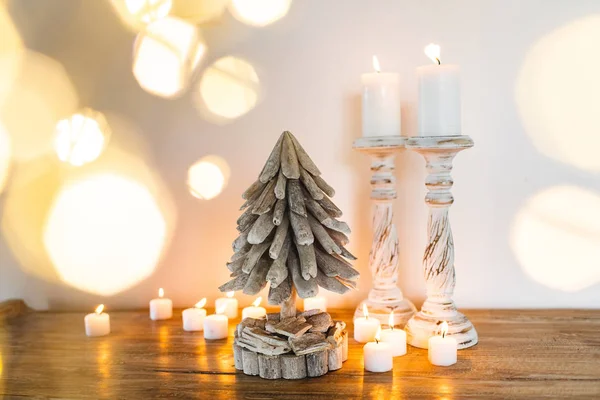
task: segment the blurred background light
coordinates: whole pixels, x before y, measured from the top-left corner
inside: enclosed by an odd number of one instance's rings
[[[568,292],[572,292],[584,289],[600,282],[600,266],[598,261],[600,257],[600,195],[582,188],[571,186],[556,186],[534,195],[518,213],[513,224],[511,239],[511,246],[524,271],[535,281],[547,287]]]
[[[188,171],[188,180],[187,182],[190,193],[195,197],[201,199],[208,200],[218,196],[227,185],[230,175],[230,169],[227,163],[222,157],[211,155],[202,158],[191,166]]]
[[[5,8],[2,2],[0,2],[0,107],[10,91],[19,70],[19,66],[22,54],[23,44],[20,36],[13,23],[12,19]]]
[[[183,20],[171,17],[166,17],[148,25],[144,31],[140,33],[136,39],[134,49],[133,74],[142,88],[148,92],[161,97],[173,97],[183,92],[188,86],[194,71],[206,51],[206,47],[198,30],[195,26]]]
[[[284,17],[288,12],[291,5],[291,0],[231,0],[230,6],[230,10],[233,16],[240,21],[246,24],[261,27],[268,25]]]
[[[564,163],[592,172],[600,172],[600,159],[596,150],[600,145],[600,119],[597,114],[600,107],[600,75],[597,68],[600,63],[600,14],[578,20],[560,28],[543,37],[529,50],[518,77],[516,89],[516,101],[527,133],[538,150],[547,156]]]
[[[102,113],[87,108],[67,118],[59,121],[56,126],[55,149],[58,156],[61,161],[69,163],[74,166],[79,166],[93,161],[99,157],[103,150],[110,135],[110,130],[107,121]]]
[[[244,60],[231,56],[227,56],[216,61],[203,72],[195,98],[196,106],[208,119],[212,116],[223,121],[230,121],[245,114],[256,106],[259,96],[259,78],[253,66]]]
[[[220,19],[223,15],[230,0],[174,0],[172,9],[170,15],[177,17],[195,24],[203,24]]]
[[[172,0],[112,0],[111,2],[115,11],[125,25],[136,30],[142,29],[145,25],[167,16],[171,10],[172,6]]]
[[[0,121],[0,194],[1,194],[7,182],[10,169],[12,154],[12,145],[11,140]]]

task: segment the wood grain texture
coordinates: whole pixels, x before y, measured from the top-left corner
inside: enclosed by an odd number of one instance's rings
[[[460,351],[457,364],[450,367],[434,367],[428,363],[425,350],[409,347],[407,356],[395,358],[393,372],[380,374],[364,372],[361,345],[349,337],[349,357],[340,370],[331,372],[320,378],[276,382],[246,375],[235,369],[232,348],[236,320],[229,323],[230,336],[223,340],[205,340],[201,332],[186,332],[182,329],[180,312],[176,311],[172,320],[150,321],[146,312],[111,312],[112,333],[107,337],[86,338],[83,327],[83,313],[30,313],[8,320],[0,328],[0,349],[2,368],[0,379],[0,398],[129,399],[178,398],[241,399],[323,399],[478,398],[562,398],[573,397],[597,399],[600,395],[600,310],[474,310],[465,313],[477,326],[480,333],[480,343],[472,348]],[[349,333],[353,331],[351,318],[353,310],[333,310],[332,317],[347,321]]]

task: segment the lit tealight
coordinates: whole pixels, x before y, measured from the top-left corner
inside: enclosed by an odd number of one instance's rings
[[[85,316],[84,321],[86,335],[90,337],[102,336],[107,335],[110,331],[110,319],[108,313],[103,313],[104,305],[100,304],[95,310],[96,311]]]
[[[425,55],[431,59],[433,63],[441,64],[440,57],[441,50],[440,46],[436,44],[431,43],[425,47],[424,51]]]
[[[69,163],[74,166],[80,166],[93,161],[97,159],[104,149],[110,133],[109,127],[103,114],[99,112],[89,109],[84,110],[58,122],[56,126],[55,150],[60,160]]]

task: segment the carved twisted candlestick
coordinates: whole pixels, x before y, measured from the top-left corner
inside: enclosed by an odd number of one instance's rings
[[[373,240],[369,260],[369,264],[372,275],[372,288],[369,293],[368,298],[360,303],[355,312],[355,317],[363,317],[363,304],[367,305],[369,316],[379,319],[382,324],[388,324],[390,311],[394,311],[394,324],[399,327],[404,326],[410,317],[414,315],[416,308],[410,301],[404,298],[402,292],[397,286],[399,268],[398,263],[399,246],[396,228],[393,222],[393,211],[392,202],[397,197],[395,177],[393,173],[396,152],[404,147],[407,138],[397,136],[391,137],[367,137],[356,140],[353,147],[358,151],[364,152],[372,158],[371,167],[372,174],[371,183],[372,188],[371,197],[374,203],[373,228]]]
[[[460,350],[477,344],[478,339],[477,332],[468,318],[458,311],[452,299],[455,285],[454,252],[454,243],[448,214],[449,208],[454,200],[450,190],[453,184],[451,173],[453,159],[457,153],[474,145],[470,136],[446,136],[444,137],[415,137],[408,139],[406,147],[424,155],[427,171],[426,186],[428,190],[425,201],[429,208],[428,229],[428,242],[423,259],[424,271],[427,288],[427,298],[420,311],[409,320],[405,328],[408,343],[418,348],[427,348],[429,337],[438,334],[440,322],[447,321],[449,326],[448,335],[456,339]]]

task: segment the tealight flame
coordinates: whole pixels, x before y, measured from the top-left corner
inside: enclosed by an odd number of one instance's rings
[[[363,314],[366,320],[367,318],[368,320],[369,316],[368,310],[366,304],[363,303]]]
[[[425,55],[431,59],[434,63],[441,64],[440,57],[441,50],[439,45],[431,43],[425,47],[424,51]]]
[[[215,313],[218,314],[223,314],[225,312],[227,305],[225,304],[221,304],[217,309],[216,307]]]
[[[377,344],[378,343],[380,342],[381,329],[379,326],[378,328],[374,338]]]
[[[393,311],[392,311],[389,316],[388,324],[389,324],[391,330],[395,329],[394,328],[394,315]]]
[[[445,321],[443,321],[441,325],[441,334],[442,338],[446,338],[445,337],[448,331],[448,323]]]
[[[204,307],[207,301],[207,299],[206,298],[202,298],[201,300],[196,303],[194,307],[198,309],[200,309]]]
[[[260,304],[262,300],[262,297],[258,297],[252,304],[254,307],[258,307]]]
[[[104,305],[102,304],[101,304],[95,309],[95,313],[99,315],[100,314],[102,313],[104,309]]]
[[[159,298],[163,298],[164,294],[164,292],[163,288],[159,288],[158,293]]]
[[[372,61],[373,59],[373,67],[376,72],[379,73],[381,72],[380,64],[377,57],[374,54]]]
[[[233,297],[235,292],[233,291],[229,291],[231,292],[227,292],[226,295],[228,298],[232,298]]]

